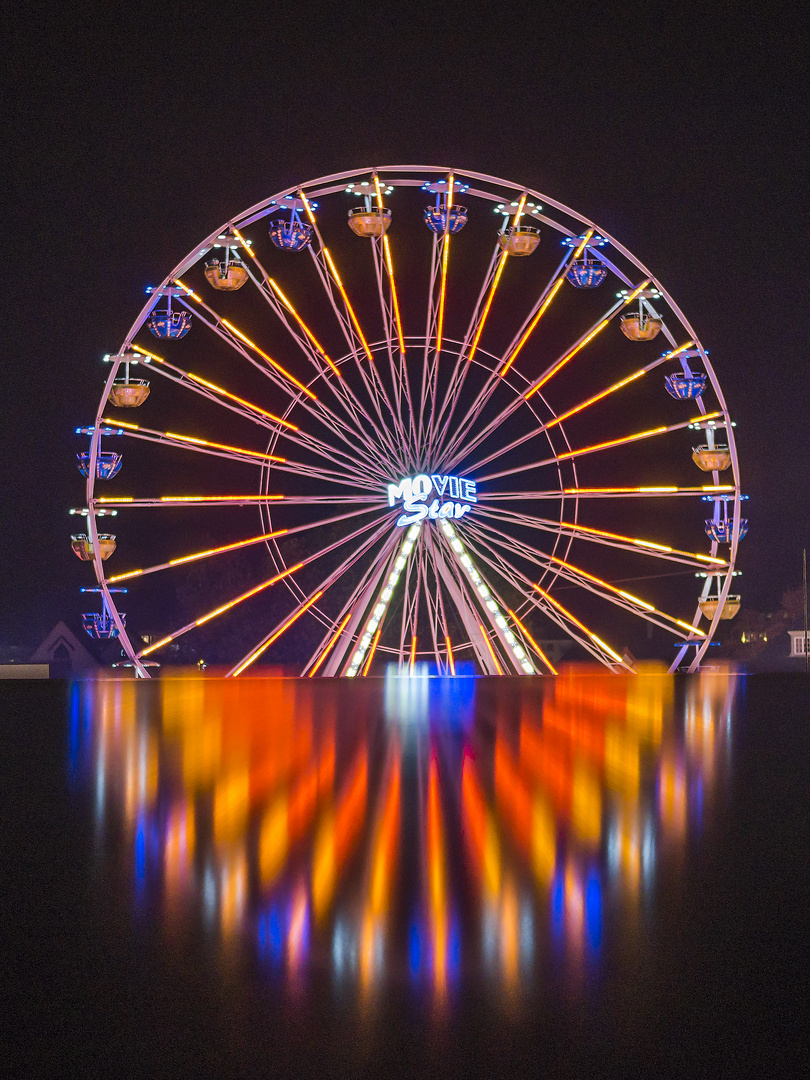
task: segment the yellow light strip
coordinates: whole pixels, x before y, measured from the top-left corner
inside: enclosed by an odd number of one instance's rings
[[[177,283],[196,301],[208,311],[212,313],[216,319],[245,344],[252,349],[277,371],[290,381],[313,400],[317,400],[316,395],[307,388],[281,365],[261,349],[228,320],[217,315],[204,302],[199,296],[178,278]]]
[[[441,280],[439,302],[439,309],[437,319],[436,353],[440,354],[442,345],[445,304],[447,271],[449,256],[449,249],[451,236],[448,231],[444,238],[444,244],[442,253],[441,276]]]
[[[268,278],[268,283],[279,298],[286,309],[290,312],[314,347],[337,376],[342,378],[342,374],[334,363],[318,340],[298,313],[292,304],[275,281],[271,278]]]
[[[295,572],[303,566],[303,562],[287,569],[267,581],[262,583],[238,597],[213,610],[195,621],[195,626],[200,626],[217,616],[232,608],[237,604],[255,595],[279,581]]]
[[[545,425],[546,429],[550,429],[560,423],[583,410],[614,392],[633,382],[647,373],[646,369],[640,369],[624,379],[614,384],[610,387],[577,406],[560,415]]]
[[[202,503],[214,501],[218,502],[235,501],[241,502],[254,501],[275,501],[284,499],[284,495],[227,495],[205,496],[158,496],[158,501],[163,503],[178,502],[197,502]],[[100,497],[96,501],[103,504],[125,504],[135,502],[134,497]]]
[[[575,346],[566,354],[536,383],[530,389],[523,397],[527,400],[543,386],[564,366],[608,325],[612,318],[623,306],[627,306],[634,299],[649,285],[651,279],[647,279],[632,292],[628,297],[623,298],[623,304],[599,323],[579,344]]]
[[[448,658],[451,674],[454,678],[456,674],[454,658],[451,642],[448,634],[446,635],[445,640]]]
[[[727,561],[718,558],[685,551],[654,542],[631,537],[577,524],[560,521],[561,527],[574,531],[624,542],[664,553],[679,555],[722,566],[727,565]]]
[[[196,382],[214,391],[219,394],[245,406],[292,431],[297,431],[300,429],[295,425],[235,395],[191,372],[186,372],[187,377]]]
[[[553,555],[548,556],[551,561],[592,582],[623,598],[680,626],[705,638],[704,632],[695,628],[679,619],[656,608],[651,604],[624,590],[620,589],[572,564]]]
[[[498,675],[503,675],[503,671],[499,663],[491,642],[485,630],[483,625],[479,622],[479,628],[492,658]]]
[[[633,382],[648,372],[649,368],[643,368],[614,384],[605,390],[577,406],[560,415],[545,425],[546,430],[551,428],[625,386]],[[655,362],[656,366],[665,359],[670,359],[675,356],[693,346],[694,342],[690,341],[678,349]]]
[[[557,455],[557,459],[560,460],[571,458],[590,452],[643,439],[658,434],[667,432],[671,429],[665,425],[657,428],[597,444],[587,447],[565,452]]]
[[[312,400],[317,400],[316,395],[278,363],[262,350],[245,335],[240,331],[228,320],[223,318],[220,321],[234,334],[263,358],[275,369],[303,392],[307,396]]]
[[[504,268],[509,255],[507,247],[503,252],[493,280],[485,306],[475,334],[467,359],[469,363],[473,358],[479,342]],[[526,199],[526,194],[521,196],[519,205],[510,229],[510,233],[516,228],[523,211]]]
[[[300,568],[304,564],[298,564],[264,582],[238,597],[201,617],[194,622],[182,628],[158,642],[151,645],[144,649],[138,654],[138,658],[149,655],[166,644],[174,640],[189,630],[203,624],[230,609],[240,602],[253,596]]]
[[[224,451],[233,452],[263,460],[285,463],[287,459],[225,444],[221,444],[203,439],[171,432],[164,432],[142,427],[133,423],[107,418],[102,418],[101,423],[120,426],[133,431],[139,431],[143,433],[172,439],[184,443],[202,446]]]
[[[514,362],[526,341],[535,328],[540,319],[548,307],[564,281],[564,275],[561,275],[552,287],[548,295],[529,325],[507,361],[499,373],[503,377],[508,371]]]
[[[335,265],[328,248],[323,247],[322,252],[330,270],[332,276],[341,294],[352,322],[361,342],[368,359],[373,362],[373,357],[356,315],[347,295],[339,276]]]
[[[382,243],[390,281],[392,300],[397,328],[400,350],[404,354],[406,350],[395,283],[393,267],[389,241],[387,236],[383,231],[382,236]],[[375,173],[374,178],[378,208],[380,212],[381,228],[382,230],[382,217],[383,209],[382,194],[378,176]]]
[[[661,359],[672,359],[696,345],[694,341],[688,341],[688,342],[667,354]]]
[[[325,660],[337,642],[340,635],[351,617],[352,611],[350,610],[340,624],[329,642],[314,666],[310,672],[308,677],[313,677]]]
[[[449,248],[451,236],[449,229],[454,182],[454,175],[450,174],[448,181],[448,191],[446,207],[446,220],[443,241],[439,306],[437,321],[436,354],[440,353],[442,344],[446,289],[447,272],[449,256]]]
[[[297,426],[277,416],[242,398],[227,391],[215,384],[189,371],[184,371],[169,364],[162,358],[138,345],[134,342],[132,348],[138,353],[178,371],[193,381],[210,389],[221,395],[250,409],[293,431],[299,431]]]
[[[410,656],[410,665],[411,671],[414,666],[415,660],[417,641],[417,636],[414,634],[412,638]]]
[[[171,560],[165,563],[113,576],[107,579],[110,584],[175,566],[212,556],[216,554],[235,550],[286,534],[289,530],[281,529],[245,540],[188,555]]]
[[[581,630],[620,664],[627,666],[619,655],[603,641],[592,632],[582,623],[571,614],[568,610],[537,584],[533,584],[533,588],[537,591]]]
[[[563,495],[602,494],[633,494],[637,493],[646,494],[679,493],[722,492],[729,492],[734,490],[733,485],[719,485],[709,486],[705,485],[698,487],[657,486],[633,487],[578,488],[563,489]]]
[[[383,234],[382,241],[384,251],[388,270],[391,289],[392,301],[394,309],[399,345],[403,355],[406,351],[396,288],[391,254],[389,240],[387,234]]]
[[[377,630],[371,644],[366,662],[361,673],[361,677],[365,677],[367,674],[371,664],[377,645],[382,629],[382,625],[380,625]]]
[[[722,411],[718,410],[713,412],[698,415],[690,420],[689,423],[698,423],[714,419],[723,415]]]
[[[548,295],[535,315],[517,344],[511,355],[500,372],[501,376],[505,375],[512,365],[528,339],[564,281],[568,268],[580,255],[594,233],[593,229],[587,231],[566,267],[552,287]]]
[[[310,222],[314,228],[316,224],[314,215],[309,203],[309,201],[302,189],[299,189],[299,194]]]
[[[323,589],[317,592],[296,612],[261,646],[234,671],[234,677],[238,676],[251,664],[284,632],[310,607],[323,595]]]
[[[554,675],[559,673],[554,667],[542,649],[532,636],[526,627],[513,611],[507,609],[510,616],[519,629]]]

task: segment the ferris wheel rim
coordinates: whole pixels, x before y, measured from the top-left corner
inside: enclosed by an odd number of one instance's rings
[[[729,593],[739,538],[740,498],[739,464],[731,420],[721,387],[706,352],[679,307],[669,293],[636,257],[617,240],[583,215],[539,191],[482,173],[431,165],[395,165],[351,170],[320,177],[281,191],[263,200],[232,218],[212,233],[176,266],[155,291],[164,289],[197,262],[229,227],[241,227],[267,216],[279,199],[294,197],[296,191],[316,198],[320,188],[354,177],[395,173],[434,175],[453,173],[457,176],[531,195],[588,228],[593,228],[655,285],[677,319],[691,337],[718,402],[726,428],[732,467],[734,523],[729,551],[728,567],[718,607],[702,645],[697,647],[693,667],[698,664],[715,631],[725,599]],[[154,301],[147,301],[130,329],[111,367],[97,413],[91,442],[86,491],[88,507],[88,526],[95,553],[93,561],[97,580],[110,606],[112,616],[117,625],[122,643],[132,647],[109,590],[99,552],[95,494],[96,464],[99,449],[101,422],[111,388],[122,362],[121,357],[132,349],[135,336],[145,322],[154,306]],[[560,232],[566,231],[559,223],[542,218]],[[133,655],[139,674],[148,675]],[[697,625],[700,615],[699,606],[693,621]],[[479,191],[470,191],[470,197],[481,196]],[[712,541],[712,555],[716,553],[717,543]],[[319,380],[323,374],[316,374],[311,382]],[[278,440],[278,429],[270,440]],[[287,415],[296,402],[290,401]],[[578,513],[579,495],[574,499]],[[486,198],[493,200],[497,197],[487,193]]]

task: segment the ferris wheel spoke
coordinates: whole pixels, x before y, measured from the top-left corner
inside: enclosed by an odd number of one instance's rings
[[[163,376],[219,405],[236,413],[264,428],[283,435],[288,440],[333,463],[340,458],[355,471],[362,465],[366,476],[385,482],[387,475],[373,458],[360,452],[355,444],[351,457],[334,444],[326,443],[287,420],[277,416],[199,376],[178,367],[135,343],[132,347],[139,354],[160,365],[152,369]],[[120,421],[109,421],[114,425]],[[231,406],[230,401],[239,403]]]
[[[428,624],[430,631],[434,657],[439,673],[443,673],[442,648],[449,636],[441,596],[441,586],[434,557],[432,538],[426,533],[424,540],[425,551],[424,556],[425,570],[431,569],[435,585],[432,589],[426,573],[422,576],[424,601]]]
[[[373,426],[381,443],[387,447],[392,456],[392,460],[404,468],[399,449],[387,430],[386,423],[386,413],[393,414],[390,402],[375,366],[372,352],[339,274],[333,257],[324,243],[307,197],[301,189],[299,194],[318,243],[318,249],[309,244],[309,252],[329,302],[335,314],[356,364],[357,369],[374,408],[379,424],[367,418]],[[370,377],[360,357],[360,349],[365,354],[370,372]],[[343,312],[334,296],[333,285],[336,289],[343,303]],[[384,400],[386,407],[385,411],[382,406]]]
[[[480,431],[468,441],[465,447],[465,453],[469,453],[490,435],[504,424],[509,417],[545,385],[608,326],[614,317],[638,296],[651,283],[649,277],[626,296],[618,299],[598,322],[593,325],[575,344],[564,353],[537,378],[521,396],[516,398]],[[451,457],[448,467],[452,467],[460,457],[458,453],[459,441],[458,436],[447,449],[446,453]],[[470,429],[464,433],[469,434]]]
[[[606,666],[614,670],[617,666],[625,670],[631,670],[616,651],[578,619],[557,600],[515,567],[511,558],[501,555],[493,561],[491,549],[487,545],[488,554],[484,554],[480,547],[470,544],[479,559],[497,571],[500,564],[502,574],[507,566],[511,572],[512,578],[523,582],[523,588],[519,589],[525,603],[540,610],[586,650]]]
[[[339,417],[306,386],[289,373],[226,319],[221,318],[192,291],[183,286],[187,291],[216,321],[211,321],[196,313],[198,318],[252,365],[288,393],[292,392],[278,376],[276,370],[288,378],[298,390],[299,404],[350,448],[357,451],[359,443],[373,459],[377,448],[373,440],[366,435],[361,426],[351,430],[351,438],[345,421]],[[267,362],[269,368],[255,361],[245,346],[253,350]],[[375,431],[380,432],[366,411],[366,420]],[[181,303],[189,310],[193,309],[180,297]]]
[[[390,240],[387,234],[384,216],[385,210],[379,178],[375,172],[373,176],[380,227],[379,236],[370,236],[373,258],[394,398],[393,415],[402,443],[408,445],[410,456],[416,455],[415,429],[413,422],[413,410],[405,360],[406,348],[395,278]],[[407,418],[402,420],[403,394],[408,400]],[[397,359],[395,361],[395,340],[398,347]],[[384,286],[386,279],[388,284],[388,296]],[[370,199],[367,204],[370,208]]]
[[[340,579],[347,571],[385,532],[385,525],[370,537],[336,570],[329,574],[321,583],[315,592],[308,597],[303,598],[290,616],[283,620],[249,653],[227,673],[226,677],[235,677],[241,674],[263,654],[275,640],[323,595],[334,582]]]
[[[366,410],[352,389],[346,383],[339,368],[331,358],[313,332],[300,315],[276,281],[268,275],[265,269],[250,247],[246,245],[245,249],[251,257],[261,277],[261,281],[248,269],[249,276],[265,301],[271,308],[288,331],[301,350],[308,358],[320,376],[324,374],[326,365],[340,381],[329,384],[336,398],[347,412],[355,429],[362,434],[364,423],[371,422]],[[299,328],[295,330],[290,322],[290,316]],[[243,240],[239,230],[234,233]]]
[[[196,312],[197,317],[255,367],[287,392],[292,393],[279,374],[294,385],[297,390],[301,405],[349,447],[354,449],[358,440],[371,456],[375,455],[375,444],[359,425],[352,430],[353,439],[349,437],[345,421],[339,417],[306,386],[287,371],[232,323],[221,317],[192,290],[178,280],[178,284],[210,315],[213,322]],[[264,360],[269,367],[264,366],[253,359],[248,349],[254,352]],[[365,411],[365,418],[379,436],[381,432]],[[184,297],[180,296],[180,302],[189,310],[193,310]]]
[[[490,280],[486,288],[486,297],[483,301],[483,294],[475,313],[454,376],[435,422],[436,440],[441,446],[453,418],[472,361],[478,348],[502,275],[509,257],[509,247],[498,244],[495,249]],[[511,237],[518,227],[526,202],[527,194],[525,190],[520,199],[510,227],[504,226],[503,235]],[[446,414],[446,419],[443,427],[439,429],[442,419]],[[430,444],[432,449],[435,441],[431,437]],[[472,335],[469,341],[470,330]]]
[[[470,531],[480,538],[488,537],[490,541],[505,550],[519,552],[523,558],[547,570],[559,571],[560,576],[647,621],[655,624],[682,638],[684,630],[688,635],[694,634],[702,638],[704,633],[678,618],[660,610],[649,602],[611,584],[566,560],[552,554],[541,553],[528,545],[517,542],[506,534],[482,523],[480,526],[469,526]],[[668,623],[674,624],[679,630],[675,630]]]
[[[348,599],[330,625],[318,648],[304,667],[302,674],[314,676],[338,644],[341,635],[345,635],[342,646],[333,661],[339,666],[341,658],[352,643],[359,622],[368,605],[368,599],[375,587],[395,545],[396,537],[392,534],[363,573]],[[342,575],[363,555],[370,545],[366,544],[351,556],[349,561],[339,569]],[[334,670],[325,674],[335,674]]]
[[[534,674],[535,670],[529,659],[525,648],[509,625],[504,613],[509,610],[506,602],[494,585],[482,575],[480,567],[473,562],[460,534],[448,520],[441,520],[439,537],[447,554],[453,561],[458,571],[465,576],[482,613],[483,619],[492,629],[484,634],[487,650],[492,651],[492,634],[499,645],[504,667],[517,673]]]
[[[585,447],[565,451],[544,459],[480,477],[478,482],[482,483],[528,471],[585,455],[603,451],[687,428],[699,420],[722,416],[719,411],[674,424],[661,426]]]
[[[178,278],[177,284],[186,292],[178,297],[181,304],[256,367],[269,377],[288,393],[293,393],[287,384],[294,386],[296,392],[302,393],[315,403],[318,399],[314,393],[254,342],[229,320],[221,316],[193,290]],[[209,315],[208,320],[187,302],[189,296],[198,306]],[[247,350],[255,353],[263,359],[267,367],[257,363]]]
[[[383,582],[389,578],[396,563],[400,539],[395,529],[391,532],[366,569],[351,596],[344,610],[351,609],[351,614],[343,632],[342,640],[334,650],[324,670],[326,676],[342,674],[346,676],[353,667],[351,674],[356,675],[365,658],[365,650],[370,644],[377,627],[369,628],[373,615],[375,596],[379,604],[384,587]],[[386,602],[383,616],[387,615],[388,607]],[[377,625],[383,621],[379,617]]]
[[[378,497],[370,496],[290,496],[278,494],[241,494],[239,495],[172,495],[149,498],[137,498],[129,496],[95,497],[90,500],[92,506],[104,509],[151,509],[160,507],[169,508],[204,506],[250,506],[267,503],[284,501],[286,505],[354,505],[366,503],[379,507],[380,501]]]
[[[654,361],[613,384],[607,388],[559,414],[549,421],[539,425],[510,443],[492,452],[469,467],[469,472],[475,472],[494,459],[505,454],[585,410],[637,381],[638,379],[687,350],[693,347],[694,342],[690,341],[673,351],[669,351]]]
[[[438,390],[439,365],[444,339],[444,326],[446,303],[446,293],[451,237],[451,215],[455,178],[452,172],[448,175],[447,185],[445,225],[442,235],[434,233],[431,249],[431,265],[429,279],[428,305],[420,395],[419,430],[420,442],[425,431],[426,419],[425,415],[426,405],[430,401],[431,423],[435,410],[435,403]],[[428,439],[429,450],[432,450],[432,439]],[[433,341],[433,354],[430,358],[431,341]],[[438,280],[438,296],[435,294]]]
[[[412,408],[405,410],[407,416],[411,416],[411,421],[403,420],[403,402],[405,398],[410,402],[410,387],[407,380],[407,369],[404,361],[405,347],[398,306],[395,302],[396,296],[390,245],[387,235],[383,233],[381,237],[371,236],[370,242],[385,337],[385,345],[388,358],[393,397],[391,404],[392,417],[401,444],[407,447],[410,456],[415,455],[416,447],[413,428]],[[387,272],[391,301],[386,295],[384,281]],[[395,358],[395,339],[398,346],[397,360]],[[375,366],[374,370],[381,384],[382,380]]]
[[[297,572],[324,555],[368,532],[373,528],[375,523],[371,523],[308,556],[296,564],[276,574],[236,597],[219,606],[155,643],[150,645],[138,654],[139,659],[156,651],[193,629],[206,623],[232,609],[239,604],[259,594],[278,582]]]
[[[369,507],[347,513],[326,518],[303,525],[273,530],[229,544],[177,557],[171,560],[145,568],[133,570],[111,576],[106,579],[108,584],[115,584],[138,577],[145,576],[166,569],[171,569],[221,554],[230,552],[283,536],[301,533],[376,511],[376,507]]]
[[[715,556],[686,551],[653,541],[631,537],[575,523],[542,518],[494,507],[487,510],[480,508],[478,516],[500,522],[510,523],[553,534],[563,533],[580,539],[645,555],[671,563],[679,563],[704,569],[708,566],[720,569],[728,565],[728,561]]]
[[[580,498],[610,499],[621,498],[648,498],[682,496],[702,496],[709,493],[732,493],[735,489],[732,484],[681,487],[663,485],[651,486],[590,488],[583,487],[514,492],[488,493],[479,492],[478,497],[479,502],[517,501],[559,499],[564,496]]]
[[[133,438],[194,452],[216,456],[248,464],[271,464],[276,469],[297,475],[310,477],[345,486],[377,491],[379,483],[364,477],[348,477],[333,470],[292,462],[280,456],[225,445],[191,436],[143,428],[125,421],[102,418],[103,423],[123,429],[122,434]]]
[[[523,346],[550,305],[563,283],[572,262],[578,257],[588,240],[593,234],[593,230],[588,230],[580,246],[566,254],[549,282],[541,293],[532,310],[505,353],[500,365],[491,375],[461,421],[457,424],[454,439],[460,442],[466,435],[497,389],[501,378],[505,377]]]
[[[491,674],[502,674],[503,670],[492,647],[488,632],[484,627],[483,622],[490,622],[497,638],[500,631],[496,623],[492,621],[491,614],[483,607],[483,616],[476,605],[474,584],[462,570],[454,553],[441,542],[441,536],[429,539],[429,550],[438,587],[437,595],[442,606],[444,641],[449,664],[454,668],[453,648],[450,640],[449,629],[444,613],[442,586],[452,602],[468,636],[469,644],[459,646],[472,648],[483,670]]]
[[[169,432],[164,432],[139,426],[123,420],[102,417],[100,422],[114,428],[120,429],[120,434],[133,438],[199,453],[209,454],[251,464],[264,463],[283,463],[286,459],[279,456],[218,443],[192,436]]]
[[[237,228],[233,232],[242,242],[244,249],[250,257],[259,274],[259,279],[247,268],[250,277],[262,298],[270,307],[285,327],[301,350],[308,358],[319,374],[324,375],[325,367],[330,369],[337,378],[342,379],[342,373],[277,283],[267,272],[258,258]],[[299,329],[294,329],[289,320],[290,315]]]
[[[158,365],[152,369],[171,381],[261,426],[273,431],[297,431],[295,425],[249,401],[234,394],[194,373],[178,367],[137,344],[133,343],[132,348],[135,354],[145,356],[150,364],[154,363]]]

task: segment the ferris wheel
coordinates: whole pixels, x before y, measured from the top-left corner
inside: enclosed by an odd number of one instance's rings
[[[77,460],[86,481],[85,532],[72,536],[73,550],[94,566],[100,609],[82,616],[89,635],[118,641],[139,675],[198,635],[236,677],[262,663],[299,660],[302,675],[362,677],[393,663],[404,673],[427,661],[441,673],[556,674],[554,655],[594,659],[615,671],[633,670],[638,641],[662,642],[672,667],[698,667],[721,621],[735,616],[741,600],[732,590],[738,542],[745,534],[733,424],[707,352],[666,288],[617,240],[569,207],[520,185],[459,169],[394,165],[332,175],[291,187],[236,215],[200,243],[154,288],[110,364],[93,425],[76,429],[90,441]],[[129,637],[124,610],[140,619],[164,620],[145,645]],[[105,528],[117,516],[117,536]]]

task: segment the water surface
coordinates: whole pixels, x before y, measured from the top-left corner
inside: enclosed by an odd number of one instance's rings
[[[130,1061],[152,1075],[219,1069],[227,1075],[525,1074],[573,1075],[585,1068],[641,1068],[713,1060],[737,1073],[786,1060],[804,1041],[790,989],[808,939],[798,928],[806,894],[808,794],[806,690],[802,679],[747,679],[723,671],[679,678],[653,670],[628,678],[574,669],[554,680],[433,679],[421,676],[345,681],[168,677],[148,683],[120,680],[3,687],[4,740],[9,746],[4,830],[13,843],[5,914],[14,956],[13,1001],[19,1005],[17,1059],[34,1074],[99,1074]]]

